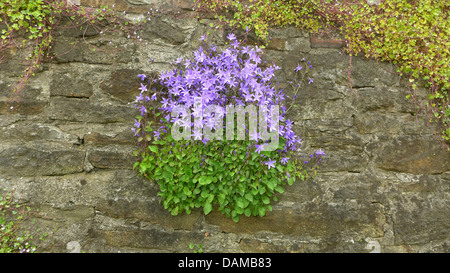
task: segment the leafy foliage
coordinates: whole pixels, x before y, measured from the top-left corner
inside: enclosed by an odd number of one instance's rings
[[[31,209],[29,207],[13,203],[12,194],[4,192],[0,196],[0,253],[32,253],[36,251],[36,247],[31,242],[34,237],[27,232],[20,230],[20,224],[28,215]]]
[[[106,34],[107,32],[120,31],[124,32],[131,38],[136,38],[135,31],[141,26],[138,24],[129,24],[129,20],[125,20],[122,15],[107,7],[102,7],[98,9],[79,6],[70,4],[67,0],[2,0],[0,3],[0,27],[1,31],[0,42],[0,62],[4,60],[8,49],[12,48],[24,51],[26,67],[25,71],[12,91],[12,98],[15,99],[26,84],[29,78],[35,75],[44,60],[53,58],[50,52],[56,34],[58,30],[63,30],[68,28],[77,29],[84,34],[89,27],[95,30],[100,34]]]
[[[444,140],[450,140],[450,103],[448,93],[450,86],[450,42],[448,38],[450,34],[450,2],[443,0],[424,0],[418,1],[394,0],[382,2],[379,6],[371,6],[365,3],[349,7],[349,11],[344,18],[345,24],[341,26],[341,30],[346,36],[349,42],[349,51],[353,54],[361,53],[368,57],[383,60],[391,61],[396,64],[399,72],[410,75],[410,80],[413,91],[417,87],[416,82],[422,79],[430,87],[429,101],[425,107],[431,116],[429,121],[436,120]]]
[[[263,0],[252,0],[248,1],[230,0],[226,1],[214,0],[197,0],[198,8],[201,11],[213,12],[215,18],[221,23],[233,28],[240,28],[250,30],[254,30],[257,36],[266,41],[271,38],[267,35],[269,27],[282,27],[288,25],[292,25],[297,27],[314,31],[319,31],[324,24],[331,23],[326,17],[321,15],[323,11],[321,7],[321,0],[291,0],[285,1],[277,0],[273,1]]]
[[[241,45],[233,34],[229,34],[230,45],[220,53],[215,46],[204,45],[194,52],[194,59],[180,59],[174,63],[176,69],[161,74],[158,79],[151,78],[146,81],[151,86],[158,82],[162,85],[162,89],[149,88],[142,82],[136,106],[140,112],[133,129],[141,145],[141,159],[134,166],[142,175],[157,182],[160,188],[159,195],[165,208],[175,215],[185,212],[189,214],[194,208],[202,208],[205,215],[209,214],[215,207],[221,212],[237,222],[241,216],[263,216],[272,209],[271,202],[277,200],[277,193],[284,193],[286,185],[292,185],[296,178],[304,180],[310,176],[302,164],[306,163],[299,154],[301,141],[292,130],[292,122],[285,118],[286,106],[281,107],[279,115],[279,128],[274,129],[280,137],[273,150],[263,150],[264,145],[270,145],[259,136],[264,132],[251,132],[250,119],[244,123],[249,137],[241,140],[225,138],[220,133],[217,139],[208,139],[205,129],[231,126],[236,136],[239,125],[232,112],[232,123],[222,121],[228,116],[217,114],[227,106],[267,105],[272,107],[283,103],[285,96],[282,90],[274,88],[276,65],[264,66],[258,53],[260,49]],[[189,132],[183,140],[176,139],[173,135],[178,129],[173,130],[174,125],[185,122],[183,132],[189,128],[195,128],[193,133]],[[187,105],[193,108],[193,123],[190,114],[183,113],[173,115],[173,110],[180,105]],[[207,115],[205,109],[211,105],[219,106],[214,114],[224,118],[212,123],[214,115]],[[321,150],[310,156],[314,171],[324,154]],[[153,127],[155,117],[165,115],[160,121],[162,125],[157,131]],[[154,113],[152,103],[156,101],[161,103],[158,113]],[[200,98],[204,104],[199,108],[195,108],[194,101]],[[271,120],[260,121],[272,125],[275,120],[271,115]],[[139,75],[144,82],[146,75]]]
[[[203,246],[202,244],[198,244],[196,245],[192,243],[189,244],[189,249],[193,250],[194,253],[203,253]]]

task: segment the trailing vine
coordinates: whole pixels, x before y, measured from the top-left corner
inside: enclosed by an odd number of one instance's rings
[[[99,35],[104,35],[109,32],[119,31],[125,34],[129,38],[139,41],[136,31],[141,27],[141,23],[147,19],[151,14],[150,13],[140,20],[135,22],[128,20],[124,17],[125,13],[119,13],[114,10],[114,4],[112,8],[104,6],[97,8],[93,8],[74,5],[66,0],[37,0],[33,1],[25,0],[4,0],[0,2],[0,27],[1,31],[0,42],[0,62],[7,61],[8,51],[12,49],[21,51],[24,56],[26,65],[25,69],[12,90],[9,103],[16,101],[27,82],[39,69],[44,61],[49,60],[55,57],[51,53],[51,49],[54,42],[55,35],[61,30],[73,29],[79,31],[81,37],[84,37],[87,30],[92,30]]]

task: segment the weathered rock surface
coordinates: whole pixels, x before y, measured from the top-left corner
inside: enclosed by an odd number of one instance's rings
[[[8,62],[0,65],[0,187],[13,191],[17,202],[29,204],[33,210],[40,209],[35,222],[43,232],[48,231],[50,244],[45,251],[126,252],[190,252],[189,243],[202,244],[205,252],[450,252],[450,152],[437,142],[430,127],[422,120],[414,116],[416,105],[404,98],[408,94],[407,81],[396,74],[393,65],[355,57],[351,59],[342,52],[342,42],[339,38],[317,37],[291,27],[271,30],[273,39],[263,55],[264,59],[283,67],[277,75],[281,85],[292,98],[293,91],[288,82],[295,77],[294,69],[304,58],[313,65],[308,76],[314,79],[313,84],[304,84],[298,93],[295,106],[287,114],[294,123],[293,129],[303,140],[302,155],[321,148],[326,154],[315,178],[287,187],[266,217],[242,217],[238,224],[215,210],[206,217],[201,210],[195,210],[189,215],[172,216],[160,203],[157,184],[139,176],[132,168],[136,158],[132,153],[136,147],[136,139],[131,129],[138,111],[132,106],[141,84],[137,74],[166,70],[177,57],[189,55],[200,44],[199,37],[209,30],[211,40],[223,47],[227,31],[213,31],[188,15],[193,6],[177,0],[108,1],[82,0],[82,4],[96,6],[115,4],[117,11],[145,13],[151,8],[162,7],[184,12],[185,17],[155,16],[141,30],[142,43],[135,44],[120,35],[102,36],[92,29],[87,29],[84,36],[72,28],[59,32],[53,50],[55,58],[47,63],[24,92],[22,99],[13,104],[17,111],[8,113],[6,104],[13,78],[24,67],[13,51]],[[416,97],[419,101],[426,97],[426,88],[419,88]],[[258,39],[250,34],[249,45]]]

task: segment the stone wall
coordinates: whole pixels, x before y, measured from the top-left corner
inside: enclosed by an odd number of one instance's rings
[[[66,252],[68,246],[80,245],[84,252],[190,252],[189,243],[201,244],[206,252],[449,252],[450,222],[449,195],[450,183],[450,153],[437,141],[432,129],[414,115],[415,106],[404,97],[408,94],[407,81],[396,74],[394,65],[356,57],[351,58],[343,52],[343,43],[340,39],[315,36],[291,27],[271,31],[272,41],[264,53],[265,60],[279,65],[283,69],[278,75],[281,85],[291,92],[287,83],[293,76],[293,69],[304,56],[313,64],[314,83],[301,90],[298,96],[298,108],[289,113],[297,133],[303,139],[305,152],[320,148],[327,154],[316,177],[304,182],[298,181],[281,195],[270,213],[264,217],[241,218],[239,224],[215,211],[205,217],[200,210],[188,215],[171,216],[158,201],[156,184],[140,177],[131,169],[136,159],[131,155],[136,143],[131,128],[137,112],[132,105],[140,84],[137,74],[165,71],[177,57],[188,56],[199,44],[199,39],[209,28],[207,23],[201,25],[189,10],[193,7],[186,1],[106,1],[80,0],[84,5],[115,5],[116,9],[128,11],[131,18],[158,6],[175,11],[176,16],[153,16],[139,34],[143,42],[135,42],[120,34],[101,35],[92,30],[83,38],[78,31],[68,29],[58,33],[53,50],[55,54],[30,81],[12,110],[5,106],[14,83],[24,67],[20,53],[11,49],[6,62],[0,63],[0,186],[13,190],[17,201],[26,203],[39,212],[36,216],[36,225],[44,232],[49,231],[48,241],[54,243],[47,251]],[[212,41],[219,45],[224,45],[226,32],[219,30],[212,33]],[[422,87],[416,97],[423,101],[428,91]],[[353,83],[349,89],[349,72]]]

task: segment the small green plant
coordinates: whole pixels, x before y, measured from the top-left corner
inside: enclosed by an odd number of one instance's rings
[[[252,0],[248,1],[234,0],[223,1],[221,0],[196,0],[198,11],[203,11],[212,12],[220,25],[226,25],[227,27],[253,30],[258,37],[267,42],[270,39],[269,34],[269,27],[283,27],[289,25],[313,31],[319,31],[324,25],[332,23],[323,16],[323,8],[326,7],[320,0],[274,0],[270,1],[264,0]]]
[[[194,253],[203,253],[203,246],[202,244],[198,244],[196,245],[192,243],[189,244],[189,249],[193,250]]]
[[[36,251],[36,246],[32,244],[33,236],[29,232],[21,230],[20,227],[21,222],[28,216],[30,209],[28,206],[20,205],[13,202],[11,193],[7,193],[5,188],[5,193],[0,194],[0,253],[32,253]],[[44,237],[39,238],[44,240]]]
[[[0,62],[5,61],[8,56],[8,50],[20,51],[25,58],[25,70],[12,90],[10,98],[11,102],[18,100],[19,95],[26,84],[30,77],[34,76],[45,60],[51,60],[55,57],[50,50],[54,42],[55,35],[58,31],[70,29],[78,30],[83,38],[88,29],[95,31],[99,35],[105,35],[108,33],[119,31],[138,42],[143,39],[138,38],[136,32],[142,25],[143,20],[148,19],[152,14],[148,13],[141,21],[134,21],[125,19],[122,13],[114,11],[114,9],[103,6],[99,8],[92,8],[74,5],[65,0],[2,0],[0,3]],[[89,45],[94,51],[98,48],[93,45]]]
[[[366,57],[384,61],[390,61],[397,65],[397,71],[409,77],[410,86],[413,91],[405,97],[413,99],[420,109],[424,110],[427,119],[430,123],[434,124],[445,142],[450,140],[450,102],[448,94],[450,87],[450,42],[448,38],[450,34],[450,2],[445,0],[423,0],[419,1],[397,0],[383,1],[378,5],[370,5],[361,0],[357,5],[344,6],[340,8],[343,12],[340,29],[347,39],[349,44],[348,51],[352,55],[361,54]],[[425,82],[430,91],[426,105],[420,105],[415,101],[414,92],[419,81]]]

